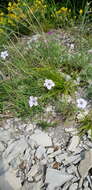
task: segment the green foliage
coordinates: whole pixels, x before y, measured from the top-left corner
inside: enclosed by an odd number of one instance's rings
[[[46,129],[50,127],[56,127],[57,123],[55,122],[51,123],[43,120],[41,120],[37,122],[37,126],[43,128],[41,129]]]
[[[30,49],[23,55],[24,50],[20,51],[21,47],[16,48],[10,47],[9,52],[10,56],[9,60],[5,63],[1,61],[2,68],[2,72],[5,77],[5,79],[0,81],[1,91],[1,97],[2,101],[0,106],[1,112],[7,112],[7,109],[11,111],[13,115],[22,116],[26,117],[27,116],[33,116],[33,115],[43,111],[44,107],[49,103],[52,102],[52,104],[57,102],[62,95],[63,94],[71,94],[75,92],[75,86],[73,82],[73,80],[66,81],[66,80],[63,74],[59,69],[62,65],[59,62],[58,55],[59,57],[59,50],[61,53],[62,47],[55,42],[49,39],[48,45],[45,48],[45,43],[43,47],[43,41],[40,46],[38,48],[37,43],[33,43],[32,49],[28,48]],[[28,101],[30,96],[34,96],[38,97],[39,106],[30,108]],[[55,83],[55,87],[50,90],[48,90],[44,87],[44,83],[45,79],[49,79],[53,81]]]
[[[68,103],[67,101],[59,101],[61,100],[57,101],[55,106],[56,110],[56,112],[61,114],[63,120],[67,120],[65,119],[70,118],[74,119],[74,116],[77,110],[75,104],[71,103],[72,102]]]
[[[79,126],[78,131],[79,129],[79,135],[82,135],[86,133],[90,130],[91,132],[91,138],[92,136],[92,112],[91,110],[87,116],[86,115],[84,119],[79,122]]]

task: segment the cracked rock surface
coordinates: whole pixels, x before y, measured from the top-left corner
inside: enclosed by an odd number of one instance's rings
[[[65,128],[62,124],[62,126],[57,127],[57,133],[55,136],[55,128],[51,128],[45,131],[44,131],[34,123],[29,122],[25,124],[18,119],[9,119],[4,121],[0,127],[0,190],[92,190],[92,142],[90,136],[86,135],[81,138],[77,137],[76,128]],[[62,134],[60,140],[60,134],[58,140],[58,133]],[[59,132],[61,128],[61,133]],[[65,136],[67,137],[65,140]]]

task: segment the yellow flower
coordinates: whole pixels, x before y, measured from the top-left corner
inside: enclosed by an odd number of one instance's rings
[[[61,12],[67,12],[68,8],[62,7],[61,6],[61,10],[60,8]]]
[[[2,12],[0,12],[0,16],[3,16],[5,14]]]
[[[79,12],[81,14],[83,14],[83,10],[81,8]]]
[[[12,5],[11,1],[10,3],[9,1],[8,6],[11,7]]]
[[[57,11],[56,10],[56,14],[60,14],[65,13],[68,11],[68,8],[62,7]]]

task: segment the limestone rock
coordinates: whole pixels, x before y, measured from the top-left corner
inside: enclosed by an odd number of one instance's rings
[[[3,190],[20,190],[21,186],[20,180],[17,178],[16,177],[16,176],[13,170],[11,169],[9,169],[4,175],[0,176],[0,189]]]
[[[27,145],[26,141],[24,140],[26,139],[23,139],[16,141],[10,144],[5,151],[3,155],[4,159],[8,159],[6,161],[9,163],[15,158],[22,154],[28,146]]]
[[[45,157],[46,157],[46,149],[44,147],[40,146],[39,147],[36,152],[35,157],[37,157],[37,159],[41,159]]]
[[[90,151],[86,151],[84,160],[81,161],[79,167],[78,168],[80,176],[81,176],[80,187],[82,186],[83,179],[87,176],[89,169],[92,168],[92,149],[88,150]]]
[[[80,138],[78,137],[80,136],[73,136],[71,140],[70,144],[68,148],[69,151],[74,152],[75,151],[77,146],[78,146]]]
[[[61,171],[55,170],[57,169],[48,168],[47,170],[45,183],[48,184],[48,188],[46,189],[50,190],[54,190],[56,187],[60,187],[61,186],[66,182],[72,179],[73,177],[73,175],[69,175],[65,173],[66,174],[63,173],[62,175]]]
[[[42,130],[37,130],[37,132],[36,132],[32,135],[30,139],[34,140],[37,144],[45,147],[49,147],[52,146],[52,141],[50,137],[49,137],[47,133],[40,131]]]
[[[77,190],[78,188],[78,183],[74,183],[70,186],[69,190]]]
[[[0,152],[2,152],[6,149],[5,148],[2,142],[0,142]]]

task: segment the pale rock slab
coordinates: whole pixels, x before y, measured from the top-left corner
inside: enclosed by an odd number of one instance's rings
[[[68,156],[68,153],[66,152],[64,153],[63,153],[59,155],[56,156],[56,161],[60,163],[64,160],[67,160]]]
[[[70,144],[68,148],[69,151],[74,152],[79,144],[80,139],[79,136],[73,136],[71,140]]]
[[[9,169],[4,175],[0,176],[0,190],[20,190],[21,186],[21,184],[19,178],[16,178],[16,175],[14,171],[15,170]]]
[[[40,130],[36,130],[36,132],[29,138],[35,141],[39,146],[42,145],[40,146],[47,147],[52,146],[52,142],[51,137],[49,137],[47,133],[43,132]]]
[[[60,149],[56,151],[49,155],[48,154],[48,158],[53,158],[60,154],[61,154],[62,151]]]
[[[89,169],[92,168],[92,149],[88,150],[90,151],[86,151],[84,160],[81,160],[80,164],[78,168],[81,178],[79,186],[80,188],[82,186],[83,180],[88,174]]]
[[[72,163],[77,164],[81,159],[80,155],[78,154],[79,155],[72,156],[68,156],[64,162],[63,160],[64,165],[67,165]]]
[[[7,143],[11,138],[10,133],[9,131],[4,130],[0,130],[0,141]]]
[[[15,158],[22,154],[23,154],[24,151],[27,147],[28,149],[28,146],[25,140],[26,139],[22,139],[17,141],[16,141],[10,144],[6,150],[5,151],[3,155],[3,158],[6,159],[7,162],[9,163]]]
[[[45,183],[48,184],[47,190],[54,190],[56,188],[61,186],[66,182],[70,180],[75,176],[72,175],[68,175],[65,173],[66,174],[63,173],[62,175],[62,172],[55,169],[49,168],[47,170]]]
[[[44,148],[45,147],[39,146],[36,152],[35,157],[37,157],[37,159],[41,159],[46,157],[46,149]]]

